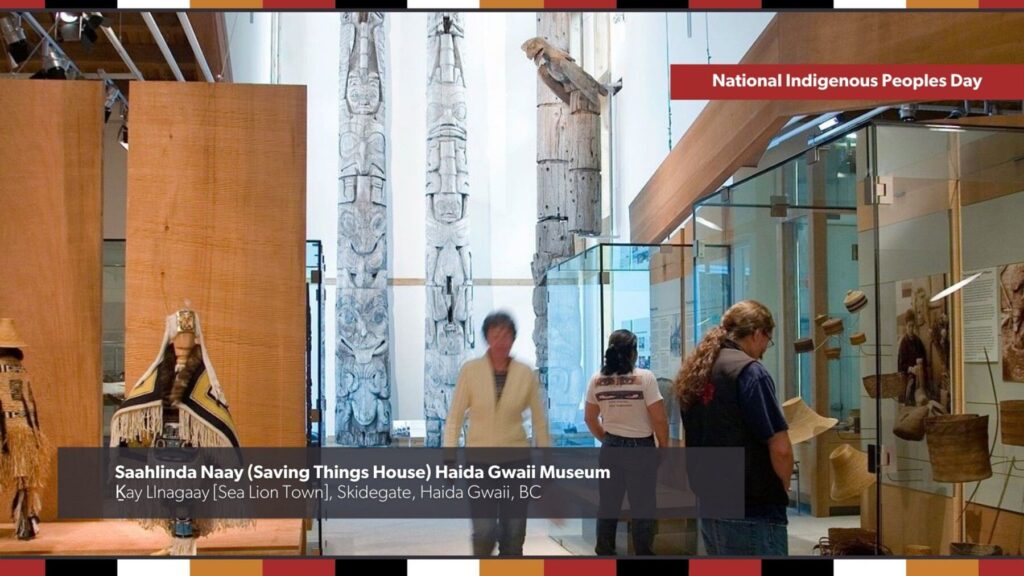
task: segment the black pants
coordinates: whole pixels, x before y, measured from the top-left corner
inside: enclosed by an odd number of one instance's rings
[[[654,519],[635,518],[638,511],[653,511],[656,504],[657,469],[657,454],[654,450],[655,442],[653,436],[642,438],[628,438],[606,433],[602,443],[601,466],[611,470],[611,478],[600,481],[599,489],[600,499],[595,552],[599,555],[615,555],[615,535],[624,495],[628,494],[632,516],[632,539],[635,555],[653,555],[653,543],[656,525]],[[636,458],[624,458],[622,448],[646,447]]]

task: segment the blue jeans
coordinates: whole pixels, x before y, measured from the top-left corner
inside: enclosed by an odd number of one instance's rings
[[[654,510],[657,478],[657,454],[652,450],[645,452],[627,467],[622,466],[621,458],[609,458],[611,464],[601,463],[612,469],[612,479],[599,481],[600,502],[596,529],[597,535],[595,550],[597,555],[615,555],[615,535],[624,496],[628,495],[631,510]],[[631,522],[633,547],[635,555],[652,555],[656,524],[654,519],[633,518]],[[652,449],[656,446],[653,436],[642,438],[629,438],[606,433],[601,448],[633,448],[640,447]]]
[[[704,543],[708,555],[741,556],[788,556],[788,531],[786,525],[755,518],[751,519],[700,519],[700,526]]]

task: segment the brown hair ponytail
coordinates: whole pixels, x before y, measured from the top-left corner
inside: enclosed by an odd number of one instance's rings
[[[684,411],[699,402],[704,393],[706,385],[710,380],[712,369],[722,347],[726,340],[740,340],[759,331],[770,332],[774,330],[775,324],[771,313],[765,305],[753,300],[745,300],[732,305],[723,316],[720,326],[715,327],[707,333],[690,356],[684,362],[675,380],[674,390]]]

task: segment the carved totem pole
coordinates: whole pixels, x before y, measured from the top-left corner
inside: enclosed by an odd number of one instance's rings
[[[537,151],[537,195],[538,219],[536,236],[537,248],[532,265],[535,288],[533,301],[536,318],[533,336],[541,381],[549,390],[549,398],[579,398],[573,391],[584,384],[577,343],[579,339],[579,310],[573,303],[550,311],[546,270],[574,254],[574,235],[593,236],[601,234],[600,117],[600,96],[607,94],[606,89],[585,72],[568,54],[571,13],[542,13],[537,16],[537,36],[521,45],[527,57],[538,66],[537,109],[538,146]],[[576,413],[577,408],[551,405],[553,425],[561,421],[568,429],[573,418],[556,416],[564,412]],[[557,300],[575,303],[576,299],[570,296]],[[557,331],[547,330],[552,321],[559,327]],[[558,290],[573,290],[571,286]]]
[[[427,148],[426,209],[426,332],[424,405],[426,421],[426,447],[439,447],[451,398],[462,361],[474,345],[474,333],[471,318],[473,293],[468,210],[469,185],[466,149],[466,88],[463,73],[463,24],[461,14],[443,12],[430,15],[428,22]]]
[[[389,312],[387,294],[387,251],[386,146],[384,88],[387,78],[384,15],[378,12],[346,12],[341,14],[339,180],[337,315],[337,382],[336,437],[340,445],[365,447],[390,445],[391,420],[388,341],[389,335]]]

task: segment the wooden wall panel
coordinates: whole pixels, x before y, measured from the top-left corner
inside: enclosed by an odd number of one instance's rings
[[[32,81],[0,81],[0,109],[5,115],[0,125],[0,273],[0,317],[14,317],[20,334],[27,343],[25,366],[30,370],[42,428],[56,446],[101,446],[101,372],[102,176],[103,90],[100,82]],[[56,518],[56,461],[54,471],[43,496],[43,520]],[[0,490],[0,509],[9,511],[12,493]]]
[[[306,205],[306,87],[146,82],[133,84],[128,179],[126,263],[126,377],[130,387],[157,356],[165,316],[190,299],[201,320],[210,357],[225,392],[243,446],[304,446],[305,364],[306,323],[304,266]]]

